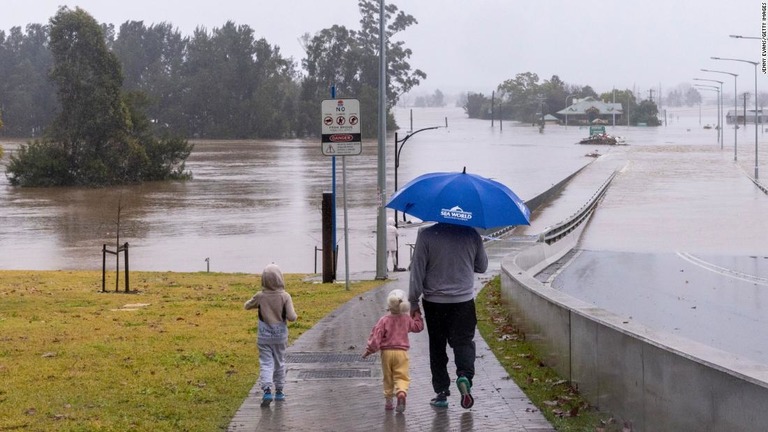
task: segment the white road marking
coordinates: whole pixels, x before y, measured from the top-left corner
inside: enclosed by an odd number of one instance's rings
[[[716,265],[703,260],[688,253],[684,252],[677,252],[676,254],[681,258],[696,266],[721,275],[727,277],[755,284],[756,285],[768,286],[768,279],[751,275]]]

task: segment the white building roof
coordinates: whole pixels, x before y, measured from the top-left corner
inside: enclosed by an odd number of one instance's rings
[[[599,115],[610,115],[615,114],[619,115],[623,113],[622,103],[608,103],[597,100],[592,97],[585,98],[576,100],[573,104],[566,108],[557,112],[557,114],[564,115],[586,115],[586,112],[594,108],[598,111]]]

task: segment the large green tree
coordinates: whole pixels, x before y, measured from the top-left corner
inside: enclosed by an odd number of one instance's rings
[[[58,107],[53,86],[47,76],[52,64],[52,58],[48,46],[48,26],[37,24],[29,24],[24,32],[20,27],[13,27],[7,35],[0,30],[0,93],[0,104],[6,123],[5,134],[19,136],[39,136],[45,126],[49,124],[54,117]]]
[[[157,140],[149,133],[147,120],[139,102],[142,97],[123,95],[121,66],[114,53],[108,50],[103,29],[85,10],[62,7],[50,21],[50,48],[53,58],[51,77],[56,86],[61,111],[47,131],[44,139],[24,145],[12,156],[8,167],[9,179],[12,185],[33,186],[62,185],[104,185],[184,177],[184,162],[192,149],[185,140],[176,138]]]
[[[154,24],[148,27],[141,21],[128,21],[121,25],[116,38],[112,46],[112,50],[121,62],[124,77],[123,90],[144,92],[148,97],[147,114],[157,132],[166,132],[183,135],[188,134],[184,119],[183,95],[184,83],[181,74],[186,55],[188,40],[169,23]]]
[[[539,107],[539,97],[541,93],[538,75],[531,72],[517,73],[514,79],[508,79],[498,86],[498,101],[501,110],[504,114],[505,118],[509,118],[522,121],[531,121]]]
[[[278,49],[263,39],[256,40],[252,29],[246,25],[237,25],[230,21],[220,28],[215,28],[210,32],[203,28],[197,28],[189,42],[180,80],[183,84],[183,102],[187,129],[196,136],[224,138],[280,138],[292,135],[297,90],[293,62],[282,57]]]
[[[314,135],[319,133],[320,125],[317,120],[321,100],[330,98],[329,85],[336,84],[336,97],[360,99],[362,117],[362,134],[369,137],[377,134],[379,66],[379,1],[361,0],[358,3],[361,16],[359,31],[336,25],[323,30],[311,37],[307,35],[303,38],[306,57],[302,62],[306,75],[302,83],[301,100],[298,129],[300,134]],[[414,17],[401,11],[393,4],[388,3],[385,7],[387,78],[386,84],[388,125],[396,126],[390,109],[395,106],[400,97],[419,84],[427,75],[419,69],[413,70],[409,62],[412,52],[403,42],[396,40],[395,36],[417,22]]]

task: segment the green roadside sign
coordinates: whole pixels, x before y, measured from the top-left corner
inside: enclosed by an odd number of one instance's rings
[[[606,133],[605,128],[604,126],[590,126],[589,128],[589,132],[590,136],[595,135],[604,134]]]

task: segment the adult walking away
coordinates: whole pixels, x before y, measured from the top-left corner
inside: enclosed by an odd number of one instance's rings
[[[439,223],[419,230],[411,263],[410,286],[409,298],[412,317],[421,313],[418,299],[422,299],[429,340],[430,364],[433,389],[437,395],[430,403],[436,407],[447,407],[451,381],[447,368],[448,360],[446,343],[453,348],[457,379],[456,383],[461,395],[461,406],[466,409],[472,408],[474,401],[471,392],[475,370],[475,344],[473,339],[477,322],[474,297],[474,273],[483,273],[487,270],[488,260],[481,237],[475,228],[445,223]]]

